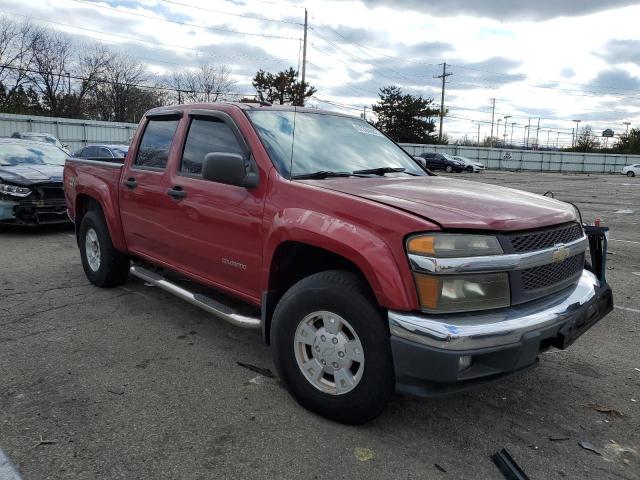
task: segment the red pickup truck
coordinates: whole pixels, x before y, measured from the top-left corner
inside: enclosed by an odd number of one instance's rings
[[[89,280],[100,288],[121,285],[131,273],[240,327],[261,328],[264,340],[271,345],[278,374],[296,400],[311,410],[339,422],[358,424],[379,416],[394,391],[424,396],[453,392],[481,385],[536,365],[539,352],[551,347],[565,348],[612,309],[612,293],[604,277],[606,244],[604,229],[583,226],[576,207],[547,197],[480,183],[434,176],[386,136],[361,119],[324,111],[265,104],[221,103],[163,107],[149,111],[141,122],[123,164],[70,158],[64,169],[64,184],[69,216],[75,224],[82,264]]]

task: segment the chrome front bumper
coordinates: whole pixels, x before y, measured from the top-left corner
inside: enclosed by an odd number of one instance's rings
[[[431,315],[413,312],[389,311],[388,318],[391,335],[422,345],[448,351],[458,351],[500,347],[518,343],[526,332],[545,329],[566,323],[579,312],[583,315],[590,313],[582,311],[592,304],[597,304],[598,297],[603,292],[598,280],[594,274],[585,269],[581,277],[576,285],[555,295],[525,304],[488,312]]]

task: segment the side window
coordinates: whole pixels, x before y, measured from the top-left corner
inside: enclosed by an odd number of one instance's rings
[[[85,147],[85,148],[82,153],[83,158],[93,158],[97,157],[97,151],[96,147],[90,146],[89,147]]]
[[[206,119],[194,118],[191,122],[187,136],[180,168],[181,173],[196,175],[200,175],[202,171],[202,165],[204,158],[208,153],[215,152],[220,152],[242,154],[244,153],[236,137],[228,124],[218,119]]]
[[[113,157],[109,149],[102,147],[98,147],[97,150],[97,157],[100,158],[113,158]]]
[[[164,169],[167,163],[170,148],[179,120],[150,120],[147,125],[143,134],[134,163],[137,166]]]

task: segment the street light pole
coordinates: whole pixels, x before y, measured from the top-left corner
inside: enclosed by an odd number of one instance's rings
[[[515,122],[512,122],[511,124],[511,128],[510,145],[512,149],[513,147],[513,134]]]
[[[498,119],[497,122],[496,135],[499,139],[499,129],[500,123],[502,120],[503,119]]]
[[[572,121],[576,123],[575,132],[575,139],[573,145],[574,149],[576,147],[578,143],[579,129],[579,123],[582,121],[578,119]]]
[[[626,124],[626,133],[628,134],[630,124],[632,123],[628,121],[624,121],[626,122],[622,122],[625,126]]]

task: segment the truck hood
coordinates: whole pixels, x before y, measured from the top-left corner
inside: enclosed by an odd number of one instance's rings
[[[28,186],[35,183],[58,182],[62,182],[63,170],[63,166],[56,165],[34,164],[21,164],[23,165],[5,166],[0,165],[0,179],[13,184],[24,186]]]
[[[576,220],[576,214],[572,205],[539,195],[500,186],[436,176],[408,178],[404,177],[362,178],[340,178],[304,181],[320,188],[333,190],[374,201],[409,212],[439,224],[442,228],[477,229],[481,230],[508,231],[538,228]]]

